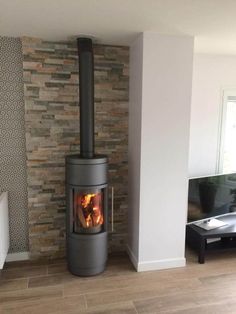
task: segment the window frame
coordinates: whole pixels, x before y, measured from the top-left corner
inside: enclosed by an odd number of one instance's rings
[[[218,152],[216,169],[218,174],[224,174],[223,170],[224,156],[225,133],[226,117],[228,98],[231,97],[235,97],[235,103],[236,101],[236,86],[235,88],[225,89],[222,90],[222,93],[220,111],[219,125],[218,134]]]

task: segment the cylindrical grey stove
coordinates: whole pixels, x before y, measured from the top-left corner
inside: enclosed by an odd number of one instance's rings
[[[90,276],[95,275],[104,271],[107,259],[107,241],[108,237],[107,228],[108,211],[107,170],[108,165],[106,156],[96,155],[91,159],[82,158],[78,155],[72,155],[66,157],[66,184],[67,206],[67,253],[68,267],[71,273],[80,276]]]

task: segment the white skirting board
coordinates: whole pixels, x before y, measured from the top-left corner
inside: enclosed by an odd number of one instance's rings
[[[165,269],[182,267],[186,266],[186,260],[183,256],[183,258],[172,258],[168,259],[158,260],[143,262],[138,262],[137,258],[134,255],[132,251],[128,245],[127,247],[127,252],[131,261],[137,272],[160,270]]]
[[[29,252],[18,252],[16,253],[10,253],[7,255],[6,262],[20,261],[29,260]]]
[[[2,269],[9,249],[9,225],[8,206],[8,194],[7,192],[3,192],[0,196],[0,269]]]

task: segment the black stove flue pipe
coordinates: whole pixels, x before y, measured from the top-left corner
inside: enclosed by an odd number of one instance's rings
[[[79,57],[79,81],[80,103],[80,153],[82,158],[93,158],[94,154],[94,61],[92,41],[90,38],[78,38],[77,42]]]

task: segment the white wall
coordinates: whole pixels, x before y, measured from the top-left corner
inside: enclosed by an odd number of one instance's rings
[[[194,55],[193,78],[192,96],[191,117],[190,140],[189,165],[189,177],[216,173],[216,169],[218,149],[218,134],[222,101],[222,89],[227,88],[236,88],[236,56],[228,56],[196,54]]]
[[[133,263],[137,264],[139,253],[138,247],[139,245],[139,218],[140,196],[140,169],[141,147],[141,126],[142,92],[143,58],[143,42],[141,37],[140,40],[136,40],[130,48],[130,72],[129,105],[129,140],[128,151],[129,191],[128,229],[129,230],[128,237],[128,245],[129,253],[132,255]]]
[[[139,242],[139,249],[137,270],[147,270],[181,266],[185,264],[184,252],[186,215],[187,209],[187,187],[188,167],[189,133],[192,73],[193,41],[192,37],[159,35],[154,33],[145,33],[137,39],[139,43],[143,45],[142,75],[142,100],[137,103],[142,107],[141,132],[140,192],[139,217],[139,232],[136,236]],[[137,80],[141,80],[140,75],[138,75],[135,82],[131,80],[131,98],[134,97],[133,93],[140,93],[132,84],[137,84]],[[133,66],[140,67],[140,58],[132,63],[134,56],[131,49],[131,77]],[[130,119],[130,136],[139,138],[139,133],[134,134],[135,130]],[[132,171],[130,182],[134,182],[139,179],[138,174]],[[130,155],[134,157],[135,149],[130,149]],[[134,119],[133,123],[139,123]],[[130,246],[131,252],[134,247]]]

